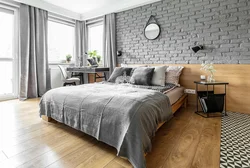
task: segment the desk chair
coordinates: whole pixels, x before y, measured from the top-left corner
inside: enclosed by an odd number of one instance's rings
[[[62,75],[64,79],[63,80],[64,83],[63,86],[70,85],[76,85],[76,82],[80,82],[80,79],[78,78],[69,78],[67,73],[65,69],[60,65],[58,65],[58,66],[61,71]]]
[[[83,73],[79,72],[71,72],[71,77],[79,77],[80,81],[80,84],[84,84],[84,80]]]

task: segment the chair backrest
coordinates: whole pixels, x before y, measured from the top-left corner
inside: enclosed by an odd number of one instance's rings
[[[66,80],[68,77],[66,70],[60,65],[58,65],[58,66],[61,71],[62,75]]]

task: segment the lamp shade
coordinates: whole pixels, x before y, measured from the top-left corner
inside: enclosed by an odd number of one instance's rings
[[[117,56],[122,56],[122,51],[117,51]]]
[[[197,45],[199,46],[192,47],[192,49],[196,54],[199,50],[203,50],[205,48],[201,45]]]

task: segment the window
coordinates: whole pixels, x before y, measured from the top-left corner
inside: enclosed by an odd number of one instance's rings
[[[91,51],[96,50],[98,55],[100,55],[101,56],[100,61],[99,65],[100,64],[103,64],[103,23],[102,21],[94,24],[89,24],[88,27],[88,51]]]
[[[71,25],[67,23],[63,23],[62,21],[58,22],[56,22],[53,20],[49,20],[48,23],[48,59],[49,63],[55,62],[57,63],[61,62],[65,62],[66,58],[66,55],[70,55],[72,56],[71,61],[72,61],[75,59],[73,58],[74,54],[74,24]]]
[[[16,13],[15,15],[16,10],[15,9],[11,10],[0,6],[0,24],[1,22],[0,31],[0,74],[1,78],[0,87],[0,100],[3,100],[11,98],[16,98],[17,96],[18,80],[17,82],[18,71],[16,54],[17,52],[17,45],[16,24]]]

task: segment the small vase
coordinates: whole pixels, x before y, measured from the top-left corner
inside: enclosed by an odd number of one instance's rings
[[[213,74],[210,74],[207,79],[208,82],[215,82],[215,80]]]

